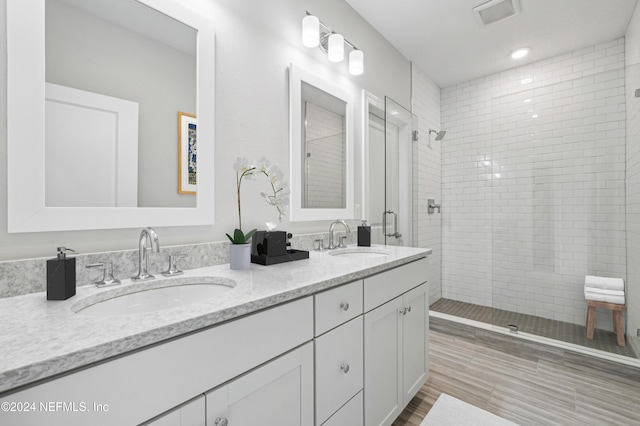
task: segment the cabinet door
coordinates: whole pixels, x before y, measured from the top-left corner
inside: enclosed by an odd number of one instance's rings
[[[402,362],[402,297],[398,297],[364,315],[364,327],[365,389],[365,424],[371,426],[390,425],[400,413],[404,407],[403,401],[402,378],[401,366]]]
[[[403,295],[403,340],[403,379],[404,407],[415,396],[426,380],[427,374],[427,352],[426,331],[427,302],[426,283]]]
[[[321,336],[316,339],[316,423],[321,424],[325,421],[363,388],[363,324],[362,315],[341,326]]]
[[[285,426],[296,426],[313,425],[313,345],[311,342],[272,361],[206,394],[207,426],[219,426],[227,423],[234,426],[272,425]]]
[[[151,421],[143,424],[145,426],[205,426],[205,399],[204,395],[200,395],[200,396],[189,402]]]

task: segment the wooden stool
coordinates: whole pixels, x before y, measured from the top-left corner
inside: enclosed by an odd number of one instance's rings
[[[587,314],[587,321],[586,325],[587,331],[587,339],[593,340],[595,323],[595,308],[604,308],[612,311],[614,332],[617,337],[617,345],[623,347],[625,346],[625,339],[623,322],[622,317],[622,311],[627,310],[624,304],[615,304],[597,301],[587,300],[586,302],[588,307]]]

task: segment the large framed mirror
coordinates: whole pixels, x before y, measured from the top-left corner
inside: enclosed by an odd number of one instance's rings
[[[354,216],[354,139],[353,113],[354,103],[349,92],[331,83],[323,78],[291,63],[290,70],[290,159],[291,181],[291,221],[329,220],[340,218],[349,219]]]
[[[7,0],[8,120],[8,232],[26,232],[201,225],[214,224],[213,170],[214,142],[214,28],[211,20],[172,0]],[[186,140],[192,150],[188,167],[197,183],[195,194],[179,193],[178,184],[180,142]],[[178,115],[185,112],[194,117],[191,131],[183,137],[179,133]]]

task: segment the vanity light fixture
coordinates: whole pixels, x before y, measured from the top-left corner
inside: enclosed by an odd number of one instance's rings
[[[334,62],[341,62],[344,58],[344,35],[334,33],[329,36],[328,41],[328,57],[329,61]]]
[[[302,23],[302,42],[304,46],[312,48],[318,47],[325,53],[327,53],[329,61],[334,62],[340,62],[344,59],[345,53],[345,45],[352,49],[349,55],[349,73],[352,75],[361,75],[364,70],[364,52],[345,39],[343,35],[337,33],[323,23],[316,17],[312,15],[307,11]]]
[[[305,47],[311,47],[309,48],[317,47],[320,43],[320,37],[319,20],[316,16],[308,15],[303,19],[302,32],[302,42]]]
[[[349,55],[349,73],[352,75],[361,75],[364,70],[364,53],[360,50],[352,50]]]

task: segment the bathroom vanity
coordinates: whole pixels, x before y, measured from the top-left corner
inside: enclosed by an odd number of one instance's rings
[[[390,425],[427,379],[428,313],[425,257],[431,250],[402,247],[380,246],[365,250],[356,248],[332,254],[312,252],[309,260],[271,266],[252,265],[251,271],[230,271],[227,264],[185,272],[182,283],[214,276],[232,287],[217,296],[171,308],[113,315],[84,311],[97,301],[108,300],[110,290],[125,295],[128,279],[119,290],[79,287],[77,297],[61,302],[47,302],[41,293],[0,300],[0,316],[8,336],[0,347],[1,422],[14,425],[54,424],[69,425],[149,424],[154,425]],[[148,289],[163,285],[160,277],[155,284],[145,284]]]

